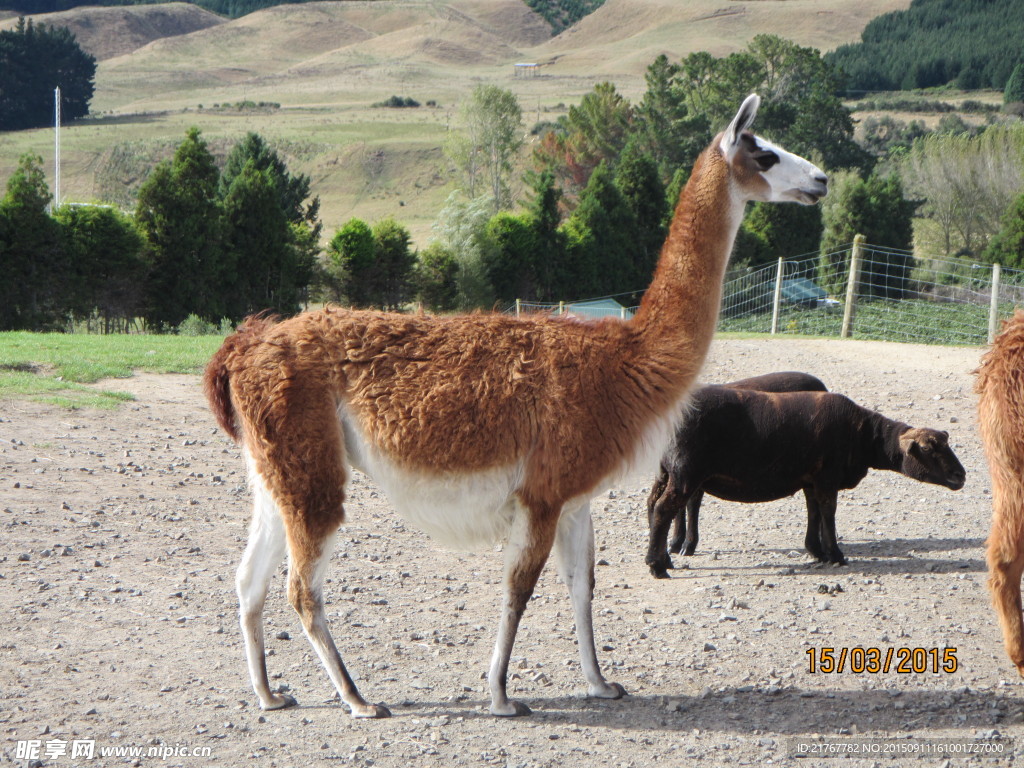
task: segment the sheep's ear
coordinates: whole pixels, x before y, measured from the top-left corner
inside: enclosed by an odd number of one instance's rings
[[[725,132],[724,141],[727,146],[735,146],[738,142],[741,134],[751,126],[759,108],[760,98],[757,94],[752,93],[745,99]]]
[[[907,455],[912,455],[919,454],[920,446],[916,439],[914,430],[906,430],[899,438],[899,447],[902,454]]]

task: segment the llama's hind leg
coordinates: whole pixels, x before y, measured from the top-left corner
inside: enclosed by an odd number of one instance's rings
[[[504,549],[504,596],[496,642],[488,673],[488,680],[491,696],[490,713],[499,716],[518,716],[531,714],[531,710],[523,703],[509,699],[507,695],[507,671],[520,620],[553,545],[556,526],[556,516],[539,506],[533,510],[516,498],[512,528]]]
[[[267,673],[263,621],[262,616],[269,584],[285,553],[285,537],[283,525],[278,511],[262,482],[256,480],[254,513],[247,546],[236,574],[236,587],[239,600],[240,624],[245,645],[247,663],[253,688],[264,710],[278,709],[295,704],[293,697],[271,692]]]
[[[595,584],[594,573],[594,534],[589,502],[574,510],[565,510],[560,517],[556,534],[555,551],[560,576],[569,591],[575,620],[582,671],[587,682],[589,696],[617,699],[625,694],[624,688],[616,683],[608,683],[601,673],[596,654],[593,632],[592,611],[592,597]]]
[[[998,497],[992,529],[989,537],[987,556],[989,571],[989,586],[997,612],[1007,654],[1020,673],[1024,677],[1024,624],[1022,618],[1021,578],[1024,573],[1024,520],[1017,519],[1018,515],[1003,516]]]
[[[377,718],[390,716],[390,711],[383,705],[369,704],[360,694],[344,664],[330,632],[323,605],[322,584],[333,546],[335,532],[331,533],[315,543],[305,536],[293,535],[290,539],[290,560],[288,590],[289,601],[300,618],[305,632],[342,699],[349,707],[353,718]]]

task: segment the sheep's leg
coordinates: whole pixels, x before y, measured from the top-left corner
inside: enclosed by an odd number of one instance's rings
[[[687,498],[678,485],[674,474],[670,473],[665,490],[654,505],[650,513],[649,547],[645,560],[655,578],[670,578],[666,570],[673,567],[672,562],[667,550],[667,542],[670,528],[676,513],[685,510]]]
[[[677,511],[675,537],[671,551],[676,552],[683,551],[684,556],[693,556],[699,540],[699,533],[698,522],[700,508],[704,494],[702,490],[697,490],[686,503],[686,520],[683,524],[683,510]],[[679,546],[676,545],[676,540],[679,540]]]
[[[594,641],[591,603],[594,589],[594,534],[589,502],[576,510],[563,512],[559,520],[555,542],[555,552],[560,576],[569,591],[574,613],[582,671],[588,684],[589,695],[604,698],[619,698],[626,693],[621,685],[607,682],[600,671]]]
[[[505,545],[504,598],[496,642],[488,674],[491,697],[490,713],[499,716],[518,716],[531,714],[528,705],[508,699],[506,681],[510,657],[521,618],[554,543],[558,514],[539,506],[533,510],[517,499],[515,503],[515,516],[509,538]]]
[[[1022,616],[1021,578],[1024,571],[1024,518],[1018,510],[1006,510],[1002,489],[995,487],[993,497],[995,510],[992,527],[988,541],[987,559],[989,570],[989,586],[994,604],[997,611],[1007,653],[1020,674],[1024,677],[1024,624]]]
[[[805,547],[808,552],[819,561],[827,561],[823,546],[820,532],[821,526],[821,517],[819,503],[811,488],[804,488],[808,519],[805,537]]]
[[[845,565],[847,561],[838,544],[835,520],[838,492],[831,492],[823,495],[819,502],[819,526],[821,543],[825,553],[825,561],[839,565]]]
[[[647,500],[649,529],[653,527],[654,513],[655,505],[661,497],[665,490],[668,478],[668,474],[664,468],[660,466]]]

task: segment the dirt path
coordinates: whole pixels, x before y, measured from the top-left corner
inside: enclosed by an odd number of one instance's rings
[[[976,425],[972,375],[980,350],[875,343],[784,339],[717,341],[703,379],[712,383],[777,370],[805,370],[864,405],[915,425],[946,429],[968,473],[967,487],[955,493],[887,473],[872,473],[857,490],[841,494],[837,523],[849,566],[816,566],[803,551],[803,499],[751,506],[705,501],[699,552],[668,582],[652,580],[643,564],[648,477],[636,477],[593,502],[600,564],[595,604],[596,643],[609,679],[622,683],[632,695],[618,702],[583,699],[568,596],[548,568],[528,609],[515,650],[509,689],[533,708],[534,716],[509,722],[487,716],[486,670],[498,608],[501,555],[448,553],[400,520],[373,485],[357,475],[325,593],[335,639],[366,697],[392,706],[393,719],[370,722],[349,719],[285,600],[280,576],[273,584],[266,617],[272,683],[289,686],[301,706],[264,715],[250,689],[237,624],[233,577],[246,537],[250,503],[239,451],[216,431],[193,377],[144,375],[104,385],[133,392],[138,400],[114,412],[68,412],[25,402],[0,403],[0,517],[6,542],[0,553],[0,720],[4,733],[0,754],[14,762],[19,740],[66,746],[67,754],[42,761],[42,765],[378,765],[592,766],[680,765],[695,757],[710,765],[793,764],[793,741],[859,734],[917,744],[940,738],[1024,737],[1021,683],[1004,654],[985,586],[983,545],[991,515],[988,483]],[[810,674],[808,650],[854,647],[956,649],[956,672]],[[943,765],[945,757],[891,760],[880,756],[843,765]],[[95,759],[70,758],[72,740],[95,740]],[[99,750],[115,747],[142,749],[142,757],[100,757]],[[950,764],[1009,765],[1011,760],[975,757]],[[177,751],[164,759],[144,754],[163,745]],[[209,757],[181,756],[207,747]]]

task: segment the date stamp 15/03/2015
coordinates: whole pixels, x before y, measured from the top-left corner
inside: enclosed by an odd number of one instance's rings
[[[809,674],[849,673],[858,674],[886,674],[893,672],[898,674],[955,673],[958,668],[957,651],[955,647],[938,648],[908,647],[887,647],[835,647],[811,648],[807,650]]]

